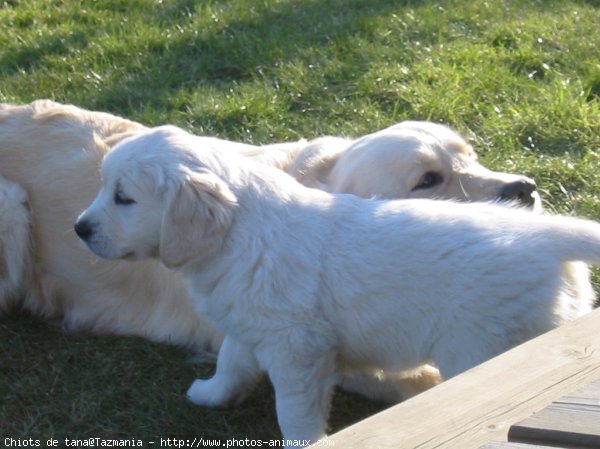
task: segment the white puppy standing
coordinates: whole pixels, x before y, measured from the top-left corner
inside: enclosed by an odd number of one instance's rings
[[[350,195],[333,195],[302,186],[281,171],[218,151],[207,139],[192,136],[174,127],[160,127],[123,141],[103,160],[103,185],[95,200],[76,222],[76,232],[98,256],[110,259],[141,259],[154,256],[184,275],[197,308],[227,335],[219,355],[216,374],[211,380],[195,381],[188,394],[198,404],[217,405],[240,399],[262,372],[267,372],[275,388],[278,419],[285,439],[314,441],[324,435],[330,393],[339,373],[350,367],[381,368],[392,372],[413,368],[431,359],[447,379],[507,349],[591,310],[590,285],[571,285],[568,261],[600,262],[600,225],[567,217],[551,217],[483,203],[463,204],[425,200],[369,201]]]

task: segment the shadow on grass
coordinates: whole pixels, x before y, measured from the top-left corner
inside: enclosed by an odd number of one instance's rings
[[[264,380],[242,405],[219,410],[212,410],[195,406],[186,400],[185,391],[195,377],[211,377],[215,367],[190,363],[188,353],[173,347],[151,343],[138,338],[92,337],[83,335],[65,336],[59,329],[29,315],[15,313],[0,318],[0,340],[2,344],[2,368],[0,378],[0,434],[16,438],[36,438],[44,441],[49,437],[61,438],[139,438],[147,440],[154,438],[225,438],[280,439],[275,412],[275,399],[270,383]],[[382,406],[357,397],[337,392],[335,396],[330,421],[335,432],[380,410]]]
[[[142,55],[139,66],[144,69],[131,71],[123,83],[115,84],[103,90],[95,99],[94,108],[126,110],[139,104],[165,106],[169,94],[178,89],[193,89],[199,85],[210,85],[224,91],[255,77],[269,77],[277,67],[299,58],[305,58],[307,52],[318,52],[331,46],[346,47],[347,41],[358,33],[368,32],[367,22],[378,16],[393,13],[401,13],[407,6],[414,7],[429,2],[423,1],[367,0],[337,1],[307,1],[295,0],[266,7],[262,6],[250,7],[255,9],[219,26],[212,26],[210,30],[200,30],[196,33],[188,32],[181,34],[175,41],[158,43]],[[165,9],[160,20],[166,30],[175,27],[194,11],[194,2],[183,0],[173,3]],[[215,5],[228,3],[216,1]]]

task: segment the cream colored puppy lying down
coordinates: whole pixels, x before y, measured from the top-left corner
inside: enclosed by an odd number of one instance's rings
[[[0,199],[4,208],[15,212],[0,213],[0,226],[12,230],[12,234],[0,234],[0,255],[6,272],[0,274],[5,281],[0,292],[0,311],[16,304],[39,316],[58,319],[67,331],[89,331],[101,334],[132,335],[188,347],[200,353],[217,351],[223,337],[191,309],[184,284],[180,277],[152,260],[139,265],[116,261],[109,262],[92,257],[72,230],[72,224],[81,211],[91,202],[100,185],[99,169],[101,160],[120,140],[147,130],[143,125],[110,114],[87,110],[46,100],[41,100],[22,106],[0,104],[0,176],[13,181],[0,186]],[[357,183],[340,186],[339,179],[373,179],[378,161],[354,164],[355,156],[346,158],[344,148],[364,160],[377,159],[382,151],[389,156],[395,152],[406,164],[397,164],[392,171],[389,165],[376,177],[382,185],[398,184],[393,196],[410,196],[410,192],[401,189],[415,181],[405,182],[405,178],[423,178],[419,186],[411,186],[412,194],[450,199],[453,191],[437,190],[449,180],[461,179],[470,198],[497,199],[503,190],[527,181],[525,177],[487,171],[478,164],[470,147],[457,134],[437,140],[430,132],[448,129],[422,123],[430,131],[406,138],[399,134],[389,134],[385,131],[355,141],[330,137],[337,143],[331,147],[323,145],[324,138],[307,143],[303,141],[259,147],[220,140],[215,142],[220,151],[234,151],[306,177],[309,171],[317,169],[329,189],[344,188],[351,192],[368,196],[385,194],[374,183],[371,191],[352,189]],[[25,191],[34,220],[30,224],[28,207],[23,204],[23,193],[10,187],[14,182]],[[324,164],[344,172],[344,176],[329,176]],[[444,178],[436,187],[424,170]],[[465,182],[478,173],[486,173],[474,184]],[[416,164],[421,159],[429,161],[426,165]]]
[[[589,284],[578,291],[570,273],[570,261],[600,263],[600,224],[567,217],[537,215],[524,210],[483,203],[438,202],[427,200],[373,201],[306,188],[280,170],[250,161],[233,152],[223,152],[212,142],[167,125],[122,141],[104,160],[102,167],[103,184],[96,198],[75,224],[76,232],[96,255],[109,259],[158,259],[185,277],[196,309],[227,335],[219,354],[216,374],[211,380],[196,380],[187,394],[194,403],[215,406],[242,399],[263,371],[267,373],[275,389],[277,415],[284,439],[310,442],[324,436],[332,387],[347,367],[402,371],[431,360],[447,379],[511,347],[590,311]]]
[[[368,135],[352,140],[335,137],[322,137],[307,143],[284,168],[306,186],[319,188],[329,192],[345,192],[368,198],[419,198],[452,199],[466,201],[487,201],[495,199],[516,201],[526,206],[540,209],[541,205],[534,181],[524,176],[491,171],[478,163],[476,154],[472,148],[460,135],[443,125],[421,121],[405,121]]]

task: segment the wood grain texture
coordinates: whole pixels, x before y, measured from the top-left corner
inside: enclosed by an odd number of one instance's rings
[[[561,398],[534,415],[512,426],[509,431],[508,438],[511,441],[540,444],[555,445],[569,445],[586,448],[600,448],[600,380],[584,387],[576,392]]]
[[[420,448],[477,449],[492,441],[506,441],[509,427],[547,406],[554,400],[574,391],[600,378],[600,308],[589,314],[513,349],[446,382],[407,401],[364,420],[329,437],[335,442],[335,447],[366,449],[370,448],[383,449],[387,448],[402,449]]]
[[[537,445],[534,446],[526,444],[509,442],[493,442],[486,444],[479,449],[573,449],[571,448],[543,446]]]

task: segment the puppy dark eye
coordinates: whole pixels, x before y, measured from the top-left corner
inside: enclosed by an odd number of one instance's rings
[[[114,196],[114,203],[118,205],[130,205],[136,203],[133,199],[126,197],[122,192],[118,191],[117,191]]]
[[[426,172],[422,177],[417,185],[412,189],[415,190],[426,189],[431,188],[441,183],[444,180],[440,174],[433,172]]]

